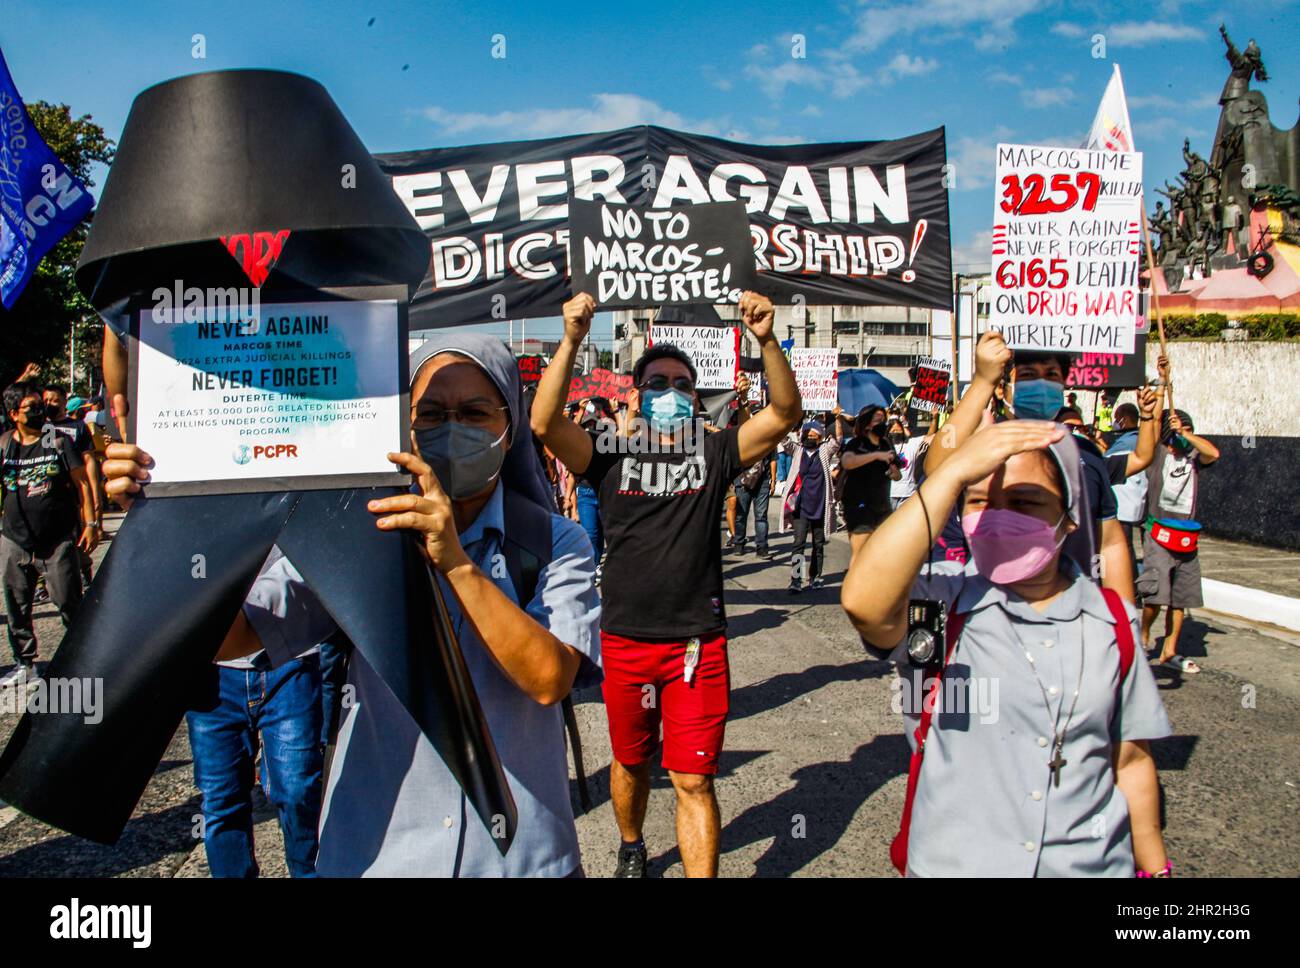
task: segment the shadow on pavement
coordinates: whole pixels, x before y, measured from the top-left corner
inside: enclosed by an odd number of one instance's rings
[[[863,681],[888,676],[891,670],[889,662],[865,660],[837,665],[823,664],[780,674],[735,690],[731,694],[731,705],[728,721],[732,722],[776,708],[832,683]]]
[[[0,877],[114,877],[153,865],[169,855],[188,853],[196,843],[192,835],[193,818],[200,808],[200,801],[197,795],[184,802],[131,820],[116,845],[106,846],[66,834],[30,844],[0,858]]]
[[[722,831],[721,850],[724,855],[770,837],[773,841],[755,864],[755,877],[785,877],[796,873],[839,843],[856,814],[877,790],[894,777],[906,771],[910,751],[902,734],[879,735],[857,748],[848,761],[832,760],[803,767],[790,774],[796,785],[771,800],[755,805],[731,820]],[[680,860],[680,852],[674,847],[650,860],[650,870],[657,875]]]

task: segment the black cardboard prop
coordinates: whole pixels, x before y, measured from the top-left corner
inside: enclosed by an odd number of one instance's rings
[[[90,725],[76,714],[25,714],[0,759],[0,798],[36,818],[92,840],[111,844],[121,834],[273,543],[279,545],[335,620],[438,750],[486,826],[504,816],[505,836],[494,839],[503,855],[516,832],[517,812],[436,584],[410,535],[378,531],[366,500],[398,492],[380,488],[140,499],[124,522],[46,675],[53,679],[102,680],[101,721]],[[362,285],[401,285],[409,292],[426,270],[427,242],[323,87],[305,77],[270,71],[232,71],[183,77],[143,91],[133,106],[77,271],[78,284],[101,311],[151,293],[156,286],[249,285],[249,275],[218,237],[245,234],[278,240],[278,261],[265,260],[263,293]],[[407,354],[395,331],[393,352]]]
[[[282,285],[311,289],[335,286],[392,284],[422,277],[428,265],[429,243],[345,118],[320,83],[300,75],[264,69],[198,73],[163,82],[143,91],[133,102],[76,273],[77,284],[99,310],[129,296],[182,280],[186,286],[249,286],[250,280],[222,240],[290,230],[267,281],[271,291]]]

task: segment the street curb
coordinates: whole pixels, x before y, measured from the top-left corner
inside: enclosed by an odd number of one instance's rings
[[[1261,590],[1206,578],[1202,578],[1204,608],[1253,622],[1264,622],[1292,631],[1300,632],[1300,600]]]

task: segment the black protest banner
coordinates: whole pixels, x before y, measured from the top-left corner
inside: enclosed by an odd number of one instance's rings
[[[913,385],[910,405],[917,410],[932,411],[942,410],[947,404],[951,379],[951,365],[948,361],[928,357],[918,360],[916,368],[917,375]]]
[[[1146,381],[1145,367],[1147,334],[1139,331],[1135,336],[1135,352],[1131,354],[1085,353],[1071,355],[1070,369],[1066,382],[1067,387],[1074,389],[1100,390],[1109,389],[1132,389],[1143,385]]]
[[[618,374],[603,368],[594,368],[589,374],[572,376],[566,403],[573,403],[594,397],[603,397],[612,402],[627,403],[628,393],[632,389],[633,377],[629,374]]]
[[[606,133],[540,140],[381,154],[375,158],[430,241],[430,267],[411,304],[413,329],[558,314],[570,291],[570,198],[654,208],[738,200],[745,204],[760,290],[780,304],[855,304],[951,308],[951,263],[943,128],[891,141],[772,146],[743,144],[643,125]]]
[[[517,358],[517,365],[521,381],[524,386],[535,384],[540,381],[544,367],[543,357],[539,355],[525,355]]]
[[[571,288],[574,293],[589,292],[602,308],[636,307],[647,305],[682,305],[738,303],[743,292],[755,286],[755,264],[744,203],[726,202],[652,209],[573,199],[569,202]]]

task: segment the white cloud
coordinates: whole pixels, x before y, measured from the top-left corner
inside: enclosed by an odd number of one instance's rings
[[[917,76],[931,72],[938,67],[938,60],[928,59],[919,56],[910,58],[906,53],[899,53],[881,69],[881,78],[886,75]]]
[[[988,76],[988,80],[992,83],[1000,83],[1015,86],[1022,86],[1024,82],[1024,78],[1020,75],[1000,70],[993,70]]]
[[[1028,108],[1047,108],[1066,104],[1073,100],[1074,94],[1073,89],[1066,87],[1048,88],[1032,87],[1021,92],[1022,101]]]
[[[970,40],[973,33],[976,46],[984,49],[1009,43],[1014,36],[1014,24],[1018,19],[1034,12],[1041,5],[1037,0],[914,0],[914,2],[888,2],[865,10],[858,17],[856,30],[846,42],[846,49],[857,51],[874,51],[896,38],[922,34],[931,38],[936,28],[946,33],[944,40]]]
[[[692,132],[744,139],[747,133],[731,126],[727,119],[692,119],[666,108],[654,101],[634,94],[604,93],[594,95],[590,106],[501,111],[493,113],[452,111],[440,106],[430,106],[419,111],[420,116],[437,125],[447,135],[460,135],[483,131],[508,131],[519,137],[532,138],[610,130],[642,124],[654,124]]]
[[[975,233],[963,244],[954,247],[952,251],[952,260],[954,271],[966,273],[972,272],[991,271],[992,257],[992,230],[982,230]]]
[[[1011,130],[1001,126],[994,129],[987,135],[979,137],[964,136],[949,144],[949,161],[955,181],[953,191],[963,191],[984,188],[992,184],[996,165],[996,147],[999,142],[1015,142]]]
[[[1136,47],[1154,43],[1185,40],[1195,40],[1204,37],[1202,30],[1187,25],[1153,21],[1140,22],[1130,21],[1112,25],[1102,31],[1108,45],[1115,47]]]
[[[1052,26],[1051,32],[1057,35],[1076,39],[1086,35],[1087,31],[1080,25],[1068,22],[1058,22]]]

